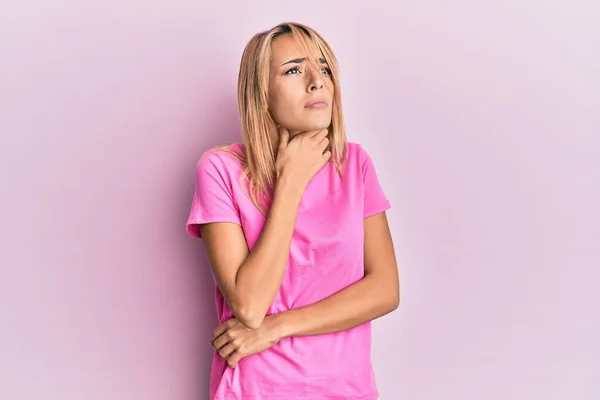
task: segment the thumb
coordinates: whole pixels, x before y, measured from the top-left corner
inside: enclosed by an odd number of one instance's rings
[[[280,138],[280,142],[279,144],[280,148],[286,148],[289,142],[289,133],[287,129],[283,128],[279,128]]]

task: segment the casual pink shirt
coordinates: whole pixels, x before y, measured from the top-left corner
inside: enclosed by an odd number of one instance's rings
[[[285,273],[279,290],[267,314],[273,314],[315,303],[360,280],[364,275],[364,218],[387,210],[391,206],[380,186],[372,160],[366,151],[359,144],[348,142],[347,157],[341,180],[334,165],[328,162],[310,181],[301,200]],[[276,345],[260,353],[243,358],[234,369],[229,367],[216,351],[212,363],[210,394],[211,400],[377,400],[378,394],[371,359],[371,322],[337,333],[283,339]],[[241,165],[238,160],[225,152],[211,152],[205,154],[197,164],[195,188],[186,231],[193,237],[200,237],[199,224],[215,222],[229,222],[241,225],[251,251],[263,230],[265,218],[251,202],[239,183]],[[233,314],[215,282],[216,306],[220,324],[232,318]],[[243,144],[233,144],[233,150],[243,153]]]

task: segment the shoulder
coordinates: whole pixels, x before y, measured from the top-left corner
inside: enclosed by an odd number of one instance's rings
[[[203,172],[227,172],[241,169],[243,156],[245,156],[243,143],[232,143],[231,144],[211,148],[203,153],[197,163],[196,170],[198,173]]]
[[[370,160],[370,156],[366,149],[360,144],[356,142],[352,142],[348,141],[346,144],[346,157],[347,161],[350,166],[356,166],[360,167],[364,166],[364,164]]]

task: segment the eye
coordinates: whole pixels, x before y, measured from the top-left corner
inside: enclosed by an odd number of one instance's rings
[[[330,75],[331,75],[331,69],[328,67],[323,67],[322,70],[325,74]]]
[[[285,72],[285,74],[296,74],[300,72],[297,66],[295,67],[294,67]]]

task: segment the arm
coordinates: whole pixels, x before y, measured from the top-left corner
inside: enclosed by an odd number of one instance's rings
[[[384,315],[396,309],[399,305],[400,293],[398,273],[393,244],[385,212],[366,218],[364,223],[365,239],[365,277],[359,281],[323,300],[311,305],[287,311],[270,316],[269,326],[277,332],[277,337],[282,338],[297,336],[313,335],[337,332],[355,327]]]
[[[399,306],[399,281],[393,247],[385,213],[382,212],[365,219],[365,277],[359,281],[323,300],[308,306],[267,316],[261,326],[256,329],[250,329],[233,318],[215,328],[210,342],[232,368],[244,357],[266,350],[286,337],[326,334],[353,328],[390,312]]]
[[[300,201],[307,185],[316,172],[327,162],[331,154],[326,148],[329,142],[326,129],[320,131],[299,133],[289,141],[289,134],[284,128],[281,133],[276,163],[277,177],[271,206],[262,232],[254,248],[249,252],[246,240],[242,228],[237,224],[222,222],[204,224],[200,229],[205,242],[210,263],[217,283],[236,318],[249,328],[259,328],[278,291],[285,272]]]
[[[278,291],[284,274],[301,196],[300,192],[290,190],[286,178],[277,181],[272,205],[268,214],[263,231],[252,252],[249,252],[242,228],[238,225],[230,223],[213,223],[202,225],[201,231],[206,244],[207,254],[220,289],[237,319],[250,328],[259,328],[267,311]]]

